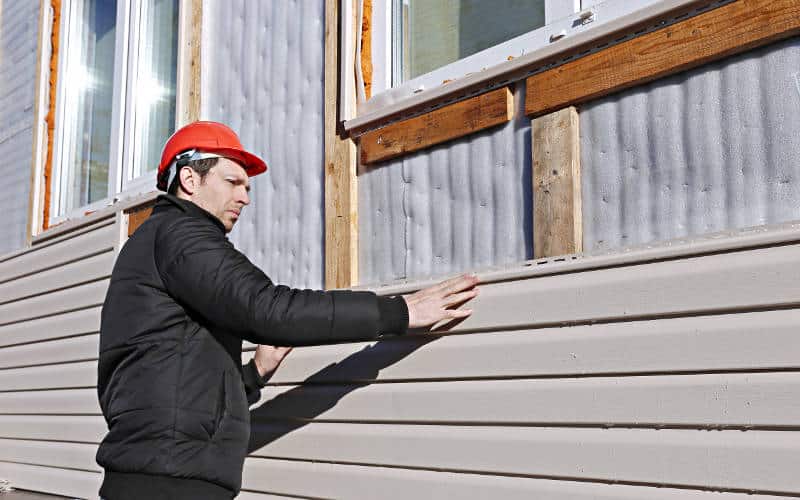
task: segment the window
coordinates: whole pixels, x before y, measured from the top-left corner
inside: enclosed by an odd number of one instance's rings
[[[371,128],[412,108],[419,109],[423,104],[441,99],[461,88],[500,81],[509,68],[519,69],[545,53],[552,55],[569,47],[572,40],[591,40],[686,4],[692,0],[373,0],[370,26],[372,71],[371,80],[371,97],[354,105],[350,104],[353,98],[343,92],[341,110],[347,130]],[[351,26],[343,28],[343,46],[357,46],[353,40],[348,39]],[[342,70],[346,72],[352,62],[343,59]],[[357,9],[363,0],[354,0],[353,8]],[[352,14],[345,11],[345,22]],[[560,39],[568,42],[555,45]]]
[[[447,0],[432,2],[424,0],[395,0],[397,4],[393,18],[393,40],[395,67],[392,84],[396,85],[419,76],[545,25],[545,0],[497,0],[490,2],[479,0]]]
[[[142,191],[152,189],[161,148],[175,127],[178,35],[178,0],[65,0],[62,4],[61,37],[56,104],[56,129],[54,133],[53,178],[51,186],[51,218],[59,219],[101,206],[115,196],[138,188]]]

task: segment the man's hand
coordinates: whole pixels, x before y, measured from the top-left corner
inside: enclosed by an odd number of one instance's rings
[[[408,306],[409,316],[409,329],[427,327],[444,320],[452,320],[465,318],[472,314],[472,310],[466,309],[450,309],[451,307],[459,305],[475,297],[479,291],[474,287],[480,282],[475,275],[463,275],[446,281],[404,297]]]
[[[255,352],[254,361],[260,376],[262,377],[276,370],[285,357],[292,349],[292,347],[277,347],[266,345],[259,345]]]

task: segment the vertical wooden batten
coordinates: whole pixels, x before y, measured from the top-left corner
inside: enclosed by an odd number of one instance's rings
[[[325,288],[345,288],[357,284],[358,241],[357,184],[356,163],[357,153],[355,144],[351,139],[342,137],[338,113],[339,105],[339,85],[355,88],[355,68],[344,72],[341,82],[339,78],[340,59],[339,40],[340,26],[348,26],[341,20],[340,0],[325,0],[325,102],[324,106],[325,140]]]
[[[176,128],[200,119],[201,115],[201,50],[203,15],[203,0],[181,0],[180,6],[181,18],[181,24],[179,38],[178,65],[178,86],[177,119]]]
[[[582,214],[579,122],[578,113],[574,107],[569,107],[532,120],[533,190],[533,234],[534,257],[538,258],[582,252]]]

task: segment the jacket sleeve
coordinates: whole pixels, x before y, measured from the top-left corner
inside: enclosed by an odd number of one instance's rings
[[[248,402],[251,405],[259,401],[261,395],[260,391],[266,384],[269,379],[274,373],[274,371],[267,374],[262,378],[259,374],[253,358],[248,363],[242,366],[242,378]]]
[[[217,229],[201,219],[182,218],[169,227],[162,229],[155,242],[156,264],[167,292],[190,313],[221,329],[254,343],[285,346],[298,346],[374,339],[381,333],[404,333],[408,323],[408,310],[402,297],[391,298],[379,297],[371,292],[301,290],[273,284],[271,280],[232,245]]]

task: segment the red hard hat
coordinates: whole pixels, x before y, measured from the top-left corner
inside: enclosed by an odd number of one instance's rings
[[[167,189],[170,167],[180,154],[192,150],[200,152],[217,154],[235,161],[242,165],[249,176],[253,176],[267,171],[267,164],[257,156],[245,151],[236,133],[224,124],[210,121],[198,121],[189,124],[176,131],[167,141],[163,150],[157,176],[157,187],[163,190]]]

